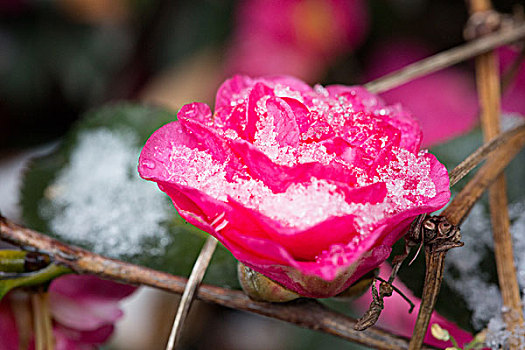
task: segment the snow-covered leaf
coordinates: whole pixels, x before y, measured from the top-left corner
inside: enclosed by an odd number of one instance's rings
[[[65,241],[104,255],[180,275],[188,275],[205,238],[205,234],[187,223],[178,216],[170,200],[154,185],[140,178],[136,169],[140,150],[146,139],[158,127],[176,118],[174,114],[152,107],[127,104],[118,104],[90,112],[64,139],[58,149],[51,154],[34,160],[25,175],[22,189],[21,202],[24,219],[29,226]],[[214,256],[205,281],[237,288],[235,259],[221,246]]]

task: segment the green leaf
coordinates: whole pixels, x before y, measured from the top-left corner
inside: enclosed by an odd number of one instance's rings
[[[169,198],[153,183],[139,178],[137,170],[138,158],[142,147],[150,135],[158,128],[176,118],[174,114],[158,108],[124,103],[120,103],[89,112],[65,137],[58,148],[50,155],[33,160],[24,177],[21,198],[21,204],[24,219],[29,226],[64,241],[104,255],[174,274],[188,276],[207,234],[184,222],[176,212]],[[213,258],[204,282],[235,288],[239,288],[236,276],[236,262],[232,255],[220,245]]]

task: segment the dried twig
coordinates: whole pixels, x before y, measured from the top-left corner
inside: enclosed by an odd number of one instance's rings
[[[506,282],[502,283],[507,290],[512,292],[512,297],[508,294],[506,306],[514,305],[515,293],[519,302],[519,291],[513,262],[512,243],[510,238],[505,187],[505,182],[502,176],[498,177],[502,170],[522,146],[513,149],[511,157],[496,158],[502,153],[498,151],[478,173],[476,177],[462,190],[462,196],[457,196],[443,213],[444,217],[448,219],[449,224],[458,225],[462,222],[475,202],[490,183],[495,181],[496,190],[490,191],[491,208],[497,203],[499,209],[492,210],[492,218],[497,220],[498,228],[494,227],[495,238],[501,246],[498,254],[511,255],[507,260],[501,255],[502,267],[505,271]],[[476,60],[478,88],[482,105],[482,126],[485,132],[485,138],[488,142],[499,134],[500,94],[500,84],[495,53],[484,51]],[[416,323],[413,336],[408,349],[415,350],[421,347],[442,281],[445,255],[448,249],[441,250],[438,245],[433,244],[425,248],[426,262],[426,274],[421,306]],[[484,12],[489,16],[491,8],[489,0],[471,0],[471,13]],[[501,280],[500,266],[498,266],[498,274]],[[521,137],[519,141],[525,142],[525,138]],[[482,186],[484,190],[479,192]],[[457,206],[458,211],[454,211]]]
[[[441,215],[453,226],[459,226],[463,221],[482,194],[504,169],[525,144],[525,136],[521,133],[516,133],[506,141],[504,146],[499,148],[480,170],[476,174],[463,189],[459,194],[457,194]],[[439,246],[431,245],[425,247],[427,269],[421,305],[413,336],[410,343],[410,349],[419,349],[423,341],[428,325],[432,311],[442,282],[444,261],[446,251],[439,251]]]
[[[508,131],[482,146],[469,156],[449,173],[450,183],[450,188],[454,185],[478,165],[487,157],[497,151],[503,144],[516,142],[520,140],[525,140],[525,123],[524,123]],[[412,261],[416,258],[425,241],[423,235],[423,225],[427,216],[428,215],[424,214],[417,217],[414,221],[405,237],[405,252],[393,258],[393,268],[388,283],[392,284],[397,275],[400,267],[409,254],[412,248],[416,246],[420,247],[417,252]],[[375,324],[382,311],[382,300],[384,296],[379,295],[378,298],[374,298],[367,313],[362,317],[363,321],[358,325],[360,330]],[[471,190],[465,193],[475,196],[474,203],[482,192]],[[468,212],[459,211],[465,218]],[[465,199],[456,203],[467,203]],[[373,322],[362,323],[367,320],[373,320]],[[456,222],[457,226],[461,222]],[[380,299],[380,303],[375,299]]]
[[[201,250],[190,275],[182,296],[174,321],[166,349],[168,350],[172,350],[177,347],[185,320],[188,314],[197,289],[201,283],[217,245],[217,241],[213,236],[209,236]]]
[[[503,143],[508,142],[508,139],[524,137],[525,135],[525,123],[523,123],[518,126],[504,133],[485,144],[470,155],[449,173],[450,187],[452,187],[457,183],[474,168],[483,160],[492,154]]]
[[[508,203],[506,189],[506,180],[502,173],[489,189],[489,205],[494,242],[494,251],[498,275],[498,279],[504,305],[510,310],[511,317],[506,317],[507,329],[512,330],[523,324],[523,314],[522,310],[520,292],[514,260],[512,241],[508,211]],[[481,124],[485,140],[491,140],[500,134],[500,113],[501,95],[497,52],[491,51],[476,57],[476,77],[481,108]],[[492,10],[491,0],[470,0],[470,9],[472,14],[485,13]],[[519,345],[512,345],[511,349],[517,349]]]
[[[394,336],[377,328],[371,328],[363,332],[353,330],[356,320],[328,309],[318,302],[301,300],[284,304],[280,304],[252,301],[243,292],[202,284],[197,292],[197,298],[231,308],[251,312],[292,323],[302,327],[313,329],[337,336],[350,341],[380,349],[407,349],[408,341],[402,337]],[[187,283],[187,279],[128,263],[104,257],[74,246],[70,246],[37,232],[11,222],[4,218],[0,218],[0,238],[19,246],[33,247],[50,255],[56,264],[62,264],[79,273],[95,274],[101,277],[126,283],[145,285],[176,293],[182,295]]]
[[[525,23],[510,28],[506,28],[484,37],[442,52],[407,66],[399,70],[370,82],[364,85],[368,90],[375,93],[379,93],[393,88],[425,75],[435,72],[494,49],[498,47],[512,43],[525,38]]]

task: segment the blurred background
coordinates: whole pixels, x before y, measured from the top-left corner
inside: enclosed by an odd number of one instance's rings
[[[466,3],[454,0],[431,1],[427,0],[204,0],[0,0],[0,209],[5,217],[31,225],[18,204],[21,176],[29,158],[49,152],[59,144],[86,112],[115,101],[134,101],[167,109],[173,116],[182,105],[196,100],[213,104],[215,90],[224,79],[234,74],[262,75],[291,74],[313,84],[361,84],[437,52],[450,48],[463,42],[462,32],[468,17]],[[197,302],[192,308],[181,349],[298,349],[355,348],[348,343],[276,321]],[[419,118],[424,132],[424,146],[431,147],[470,131],[477,123],[477,103],[472,60],[388,92],[382,95],[387,102],[401,102]],[[177,297],[149,289],[143,289],[124,302],[126,314],[108,348],[115,349],[163,349],[178,301]],[[518,79],[512,92],[518,95],[504,101],[504,108],[510,113],[525,113],[525,79]],[[507,13],[520,10],[515,0],[494,1],[497,9]],[[512,49],[501,57],[517,55]]]

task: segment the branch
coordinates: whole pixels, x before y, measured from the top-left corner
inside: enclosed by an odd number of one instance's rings
[[[177,312],[167,344],[166,350],[171,350],[175,349],[179,341],[184,323],[189,311],[197,290],[201,283],[217,245],[217,241],[214,237],[210,235],[203,246],[195,263],[181,298]]]
[[[502,173],[489,189],[489,205],[494,242],[494,251],[498,276],[498,280],[504,305],[510,311],[504,315],[508,330],[512,331],[523,324],[523,315],[521,301],[521,295],[514,263],[514,257],[508,210],[507,188],[505,178]],[[500,135],[500,116],[501,94],[497,51],[491,51],[476,57],[476,77],[481,108],[481,124],[485,140],[488,141]],[[470,9],[473,15],[485,13],[492,11],[491,0],[471,0]],[[519,345],[512,345],[510,349],[517,349]]]
[[[446,217],[451,224],[458,226],[463,222],[474,205],[488,187],[525,145],[525,132],[522,125],[513,130],[520,129],[520,132],[513,133],[512,137],[509,137],[493,154],[482,167],[467,184],[453,199],[441,214]],[[503,137],[508,134],[508,131]]]
[[[360,344],[379,349],[391,349],[396,350],[407,349],[409,343],[405,338],[392,335],[378,328],[372,328],[362,333],[353,329],[356,320],[328,309],[316,301],[308,300],[279,304],[253,301],[240,291],[236,291],[209,285],[200,285],[197,294],[197,298],[231,308],[250,312],[292,323],[302,327],[320,331]],[[59,241],[9,221],[5,218],[0,217],[0,238],[19,246],[35,248],[50,255],[56,264],[64,265],[79,273],[92,274],[113,280],[131,284],[144,285],[161,289],[178,294],[182,294],[187,284],[187,279],[128,263],[108,258],[102,256],[77,247],[67,245]],[[432,349],[430,346],[424,349]]]
[[[517,154],[525,144],[525,135],[521,127],[518,127],[522,132],[516,132],[503,143],[498,148],[485,164],[459,194],[457,194],[441,215],[446,218],[449,223],[455,226],[459,226],[466,217],[474,205],[491,183],[494,182],[508,164]],[[440,288],[443,276],[443,269],[445,256],[447,250],[439,250],[439,245],[430,245],[425,247],[426,263],[427,262],[424,289],[420,309],[416,323],[413,336],[410,343],[409,349],[415,350],[420,348],[427,330],[430,317],[436,301]]]
[[[479,55],[490,51],[498,47],[513,43],[525,38],[525,22],[510,28],[505,28],[493,34],[491,34],[429,57],[407,66],[399,70],[365,84],[365,86],[370,92],[379,93],[393,88],[425,75],[430,74]]]
[[[470,155],[449,173],[450,185],[448,186],[452,187],[457,183],[482,161],[489,156],[503,144],[514,138],[518,138],[525,137],[525,122],[504,133],[485,144]]]

